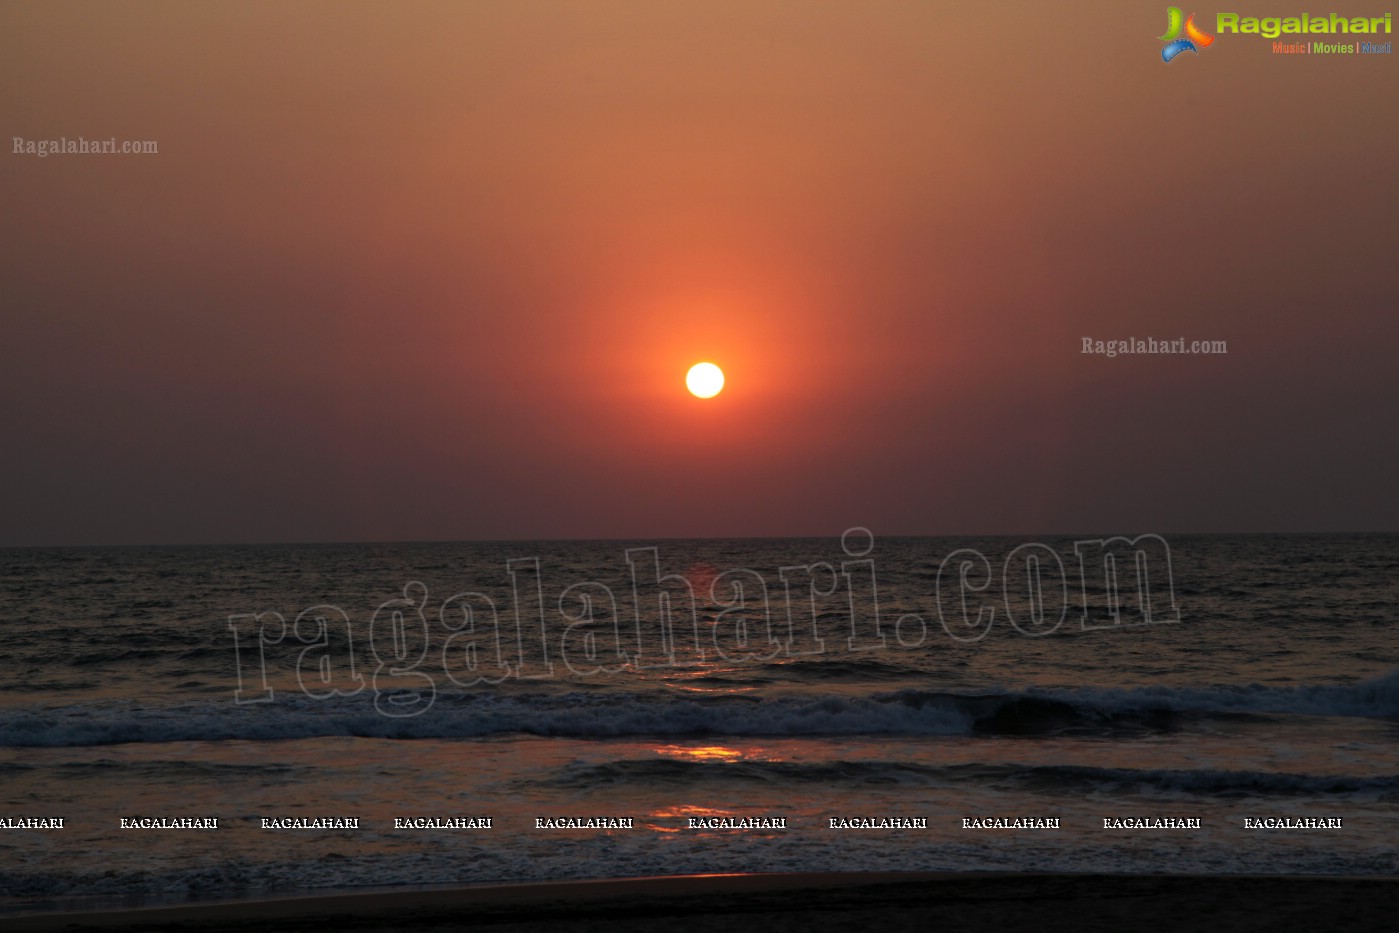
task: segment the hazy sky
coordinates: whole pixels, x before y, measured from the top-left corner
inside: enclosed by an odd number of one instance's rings
[[[1160,58],[1166,11],[1159,2],[805,2],[79,3],[6,1],[0,8],[0,111],[6,137],[157,140],[158,155],[4,155],[0,247],[0,544],[822,535],[865,524],[879,534],[1312,530],[1399,530],[1399,301],[1399,64],[1394,55],[1276,56],[1266,38],[1228,35],[1167,65]],[[1081,354],[1083,336],[1228,340],[1224,356],[1106,358]],[[728,388],[709,402],[685,394],[685,368],[705,358],[726,369]],[[1276,16],[1315,10],[1315,3],[1238,1],[1231,11]],[[1380,16],[1388,7],[1347,1],[1337,11]]]

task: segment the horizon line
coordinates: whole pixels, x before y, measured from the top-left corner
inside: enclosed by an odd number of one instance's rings
[[[196,548],[384,546],[451,544],[489,545],[511,545],[541,543],[680,542],[810,540],[839,540],[849,529],[869,527],[854,525],[833,534],[698,536],[636,535],[630,536],[578,537],[343,539],[299,540],[144,542],[37,544],[0,544],[0,550],[50,550],[116,548]],[[1372,536],[1399,535],[1399,530],[1295,530],[1127,532],[1075,531],[936,533],[914,534],[872,534],[876,541],[881,539],[1056,538],[1075,538],[1085,540],[1120,538],[1132,539],[1144,535],[1199,537],[1210,536]]]

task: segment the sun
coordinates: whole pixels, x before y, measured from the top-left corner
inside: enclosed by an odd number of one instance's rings
[[[698,398],[711,398],[719,393],[723,388],[725,379],[722,370],[715,364],[708,362],[700,362],[690,368],[686,377],[686,384],[690,392]]]

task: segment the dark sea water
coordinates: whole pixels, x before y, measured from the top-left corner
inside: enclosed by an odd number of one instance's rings
[[[819,539],[0,550],[0,615],[6,675],[0,683],[0,818],[64,817],[63,830],[0,829],[0,905],[9,910],[117,898],[127,902],[353,887],[704,872],[867,869],[1376,874],[1399,873],[1399,535],[1181,536],[1102,545],[1086,538]],[[219,817],[217,831],[121,829],[122,818]],[[534,829],[537,817],[632,817],[631,830]],[[358,830],[264,830],[266,818],[358,817]],[[688,829],[698,817],[785,817],[786,830]],[[490,817],[491,829],[395,829],[395,817]],[[830,818],[924,818],[918,829],[830,829]],[[1105,818],[1199,819],[1199,829],[1104,829]],[[1342,819],[1340,829],[1245,829],[1244,819]],[[966,829],[967,819],[1058,819],[1058,829]]]

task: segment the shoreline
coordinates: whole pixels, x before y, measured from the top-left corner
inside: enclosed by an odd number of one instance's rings
[[[1208,925],[1212,931],[1309,929],[1388,930],[1399,907],[1399,876],[1125,875],[1003,872],[798,872],[661,876],[580,881],[534,882],[314,893],[164,906],[2,915],[6,929],[14,931],[133,929],[217,933],[255,927],[294,931],[349,929],[387,933],[489,926],[501,930],[547,929],[561,933],[594,929],[604,923],[611,929],[641,929],[660,923],[682,924],[687,931],[724,931],[759,922],[771,933],[849,929],[852,924],[919,927],[1067,930],[1177,929]]]

